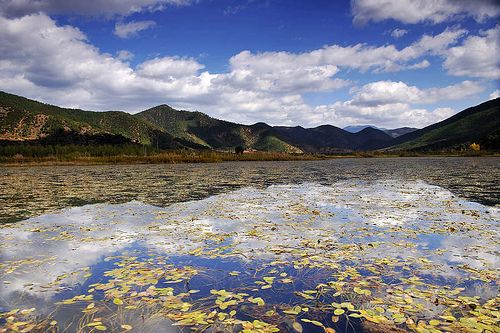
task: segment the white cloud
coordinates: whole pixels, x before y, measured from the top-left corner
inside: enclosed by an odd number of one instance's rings
[[[479,36],[469,36],[461,45],[450,48],[443,52],[445,60],[443,65],[449,74],[457,76],[466,76],[479,77],[493,79],[500,79],[500,25],[495,26],[497,27],[482,32]]]
[[[145,11],[153,11],[162,10],[167,6],[179,6],[191,4],[192,0],[108,0],[104,1],[94,0],[87,0],[85,1],[79,0],[0,0],[0,13],[8,17],[19,17],[30,14],[42,12],[49,14],[64,14],[62,13],[97,16],[108,16],[119,15],[126,16],[133,13]]]
[[[449,108],[438,108],[433,110],[429,110],[422,108],[415,108],[406,103],[400,103],[373,105],[356,105],[352,100],[344,102],[337,102],[331,105],[323,106],[323,112],[329,115],[329,117],[339,119],[338,123],[341,127],[350,124],[375,124],[380,127],[390,128],[394,128],[406,126],[411,126],[420,128],[447,118],[456,112]]]
[[[117,57],[119,60],[126,61],[132,60],[134,58],[134,54],[129,51],[125,50],[121,50],[117,52]]]
[[[450,100],[457,100],[478,94],[484,90],[481,84],[471,81],[464,81],[458,84],[448,86],[440,88],[419,89],[415,86],[408,86],[405,82],[383,81],[377,81],[365,85],[357,91],[352,101],[352,104],[366,106],[383,105],[399,103],[424,104],[431,104],[439,101]]]
[[[422,69],[426,68],[430,66],[430,62],[426,59],[422,60],[422,61],[409,66],[407,67],[410,69]]]
[[[377,81],[365,85],[358,89],[353,90],[354,95],[351,100],[326,105],[319,108],[325,117],[338,119],[338,124],[376,124],[382,127],[396,127],[407,126],[411,118],[411,126],[423,127],[447,118],[456,112],[450,108],[438,108],[431,110],[414,106],[421,104],[431,104],[437,102],[460,99],[477,94],[485,90],[478,82],[464,81],[458,84],[438,88],[420,89],[414,86],[410,86],[403,82],[385,81]]]
[[[500,6],[496,0],[476,0],[472,1],[468,0],[351,0],[351,7],[354,23],[359,24],[365,24],[371,21],[377,22],[391,19],[409,24],[414,24],[422,22],[439,23],[446,21],[459,19],[468,16],[472,17],[479,22],[500,15]]]
[[[308,53],[299,55],[282,52],[273,52],[258,54],[253,54],[248,51],[244,51],[230,58],[230,72],[226,75],[221,76],[216,80],[218,84],[226,85],[230,85],[244,89],[251,90],[295,93],[299,92],[314,91],[324,91],[337,89],[346,85],[346,81],[332,78],[340,70],[336,65],[318,61]]]
[[[162,58],[157,58],[141,63],[137,68],[136,72],[143,77],[158,78],[166,81],[170,81],[174,79],[178,79],[191,76],[196,76],[200,70],[204,68],[204,65],[200,64],[195,60],[191,58],[169,57],[164,57]]]
[[[500,90],[498,89],[496,89],[496,90],[492,92],[489,96],[490,99],[495,99],[500,97]]]
[[[137,35],[141,31],[154,27],[156,24],[154,21],[148,20],[146,21],[131,21],[126,23],[120,22],[116,23],[115,28],[113,33],[117,36],[121,38],[128,38]]]
[[[308,52],[298,54],[286,52],[267,52],[254,54],[248,51],[244,51],[234,56],[230,60],[231,69],[235,76],[235,81],[260,83],[266,90],[273,87],[270,83],[278,83],[274,79],[274,75],[282,75],[282,81],[293,81],[308,78],[308,84],[316,79],[317,86],[329,89],[328,84],[339,85],[340,82],[335,83],[328,80],[342,68],[359,70],[363,72],[369,71],[382,72],[400,71],[408,68],[408,62],[428,54],[433,55],[440,54],[450,46],[456,44],[458,40],[466,34],[467,30],[456,28],[447,28],[441,33],[434,36],[425,35],[420,39],[407,47],[399,50],[393,45],[387,45],[376,47],[363,44],[358,44],[351,46],[332,45]],[[425,60],[419,64],[420,68],[426,66]],[[414,69],[416,65],[409,65]],[[265,79],[271,74],[271,78]],[[255,82],[256,78],[261,81]]]
[[[0,18],[0,89],[58,105],[98,110],[117,110],[138,111],[154,105],[165,103],[188,109],[197,109],[219,118],[246,123],[265,121],[272,124],[313,126],[326,123],[342,126],[352,123],[368,123],[385,127],[426,125],[435,120],[441,120],[445,112],[438,110],[429,111],[421,107],[415,108],[412,104],[430,103],[467,97],[482,90],[477,82],[467,81],[448,87],[421,89],[403,82],[381,81],[366,85],[353,92],[352,100],[312,107],[303,98],[305,92],[330,92],[352,83],[338,77],[339,72],[353,70],[367,72],[402,70],[416,66],[422,67],[426,64],[422,57],[429,55],[441,56],[467,33],[461,29],[447,29],[436,36],[425,36],[401,50],[392,45],[376,46],[361,44],[350,46],[333,45],[302,53],[277,52],[255,53],[244,51],[230,58],[228,72],[210,73],[196,59],[171,56],[154,58],[132,67],[127,61],[133,56],[125,50],[115,56],[101,52],[91,44],[79,29],[69,26],[59,26],[46,14],[33,14],[19,18]]]
[[[391,35],[392,37],[397,39],[402,37],[408,33],[408,30],[404,29],[396,28],[391,33]]]

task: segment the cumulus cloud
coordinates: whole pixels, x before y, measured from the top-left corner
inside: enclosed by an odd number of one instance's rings
[[[49,14],[72,14],[98,16],[106,15],[109,16],[117,15],[126,16],[137,12],[162,10],[167,6],[171,5],[178,6],[191,4],[192,0],[108,0],[104,1],[96,0],[85,0],[87,1],[76,0],[0,0],[0,12],[3,16],[12,17],[21,17],[25,15],[42,12]]]
[[[400,71],[406,69],[410,66],[415,70],[415,65],[408,65],[408,62],[429,54],[434,55],[442,54],[449,46],[454,45],[468,32],[464,29],[454,28],[447,28],[441,33],[433,36],[425,35],[417,41],[400,50],[393,45],[386,45],[377,47],[364,44],[358,44],[351,46],[332,45],[308,52],[298,54],[286,52],[267,52],[254,54],[248,51],[244,51],[234,56],[230,60],[231,70],[238,75],[242,82],[254,82],[255,73],[285,73],[283,82],[288,76],[289,80],[304,78],[317,79],[318,83],[326,84],[326,90],[332,82],[327,80],[340,69],[353,69],[362,71],[389,72]],[[423,69],[427,64],[423,62],[419,66]],[[264,80],[261,84],[266,84],[268,80]],[[263,77],[258,75],[259,80]],[[269,85],[264,87],[268,89]]]
[[[404,29],[396,28],[391,33],[391,35],[392,37],[397,39],[402,37],[408,33],[408,30]]]
[[[145,77],[156,78],[169,81],[186,77],[197,75],[200,70],[205,67],[192,58],[168,57],[164,57],[162,58],[157,58],[143,62],[137,67],[136,72],[140,75]]]
[[[121,38],[128,38],[136,35],[141,31],[154,27],[157,24],[153,21],[149,20],[143,21],[132,21],[125,23],[121,22],[116,23],[113,33],[117,36]]]
[[[134,54],[127,50],[121,50],[117,52],[117,57],[119,60],[126,61],[132,60],[134,58]]]
[[[409,24],[414,24],[422,22],[437,23],[459,19],[468,16],[472,17],[478,21],[483,21],[500,15],[500,4],[495,0],[476,0],[472,1],[466,0],[351,0],[351,7],[354,24],[365,24],[371,21],[377,22],[391,19]]]
[[[479,83],[471,81],[464,81],[458,84],[442,87],[423,89],[414,86],[410,86],[400,81],[377,81],[365,85],[358,89],[353,89],[353,95],[351,100],[318,107],[326,117],[338,119],[339,124],[366,124],[376,124],[382,127],[396,127],[407,126],[410,118],[414,127],[423,127],[447,118],[456,112],[450,108],[438,108],[431,110],[415,106],[420,104],[431,104],[439,101],[456,100],[471,96],[483,91],[484,89]]]
[[[443,56],[450,47],[457,47],[467,32],[461,29],[448,29],[434,36],[427,35],[401,50],[392,45],[376,46],[361,44],[347,46],[333,45],[302,53],[278,52],[253,53],[249,51],[241,52],[230,58],[228,72],[212,73],[194,58],[165,56],[147,60],[133,67],[127,61],[133,56],[124,50],[115,55],[104,53],[89,43],[84,33],[72,26],[59,26],[46,14],[33,14],[19,18],[0,18],[0,89],[59,105],[98,110],[119,109],[129,111],[138,111],[157,104],[168,103],[176,107],[199,110],[220,118],[245,123],[264,121],[272,124],[313,126],[326,123],[342,126],[352,123],[369,123],[380,126],[391,127],[406,125],[422,126],[441,119],[453,110],[429,110],[417,105],[467,97],[481,91],[479,84],[469,80],[447,87],[420,89],[402,82],[380,81],[365,85],[354,91],[351,100],[316,106],[309,105],[303,98],[306,92],[331,92],[352,83],[338,77],[340,72],[354,70],[364,72],[404,70],[416,65],[422,67],[427,64],[421,58],[430,55]]]
[[[489,96],[490,99],[495,99],[500,97],[500,90],[498,89],[496,89],[496,90],[492,92]]]
[[[350,100],[343,102],[337,102],[331,105],[324,106],[319,108],[323,109],[323,112],[331,115],[330,117],[339,119],[339,124],[362,124],[376,124],[380,127],[390,128],[394,128],[406,126],[412,126],[420,128],[447,118],[456,112],[450,108],[438,108],[433,110],[429,110],[424,108],[413,108],[410,104],[404,103],[383,104],[368,106],[357,105]],[[408,123],[411,119],[411,124]]]
[[[422,69],[426,68],[430,66],[430,62],[426,59],[422,60],[422,61],[409,66],[407,67],[410,69]]]
[[[448,86],[440,88],[419,89],[417,86],[410,86],[401,81],[377,81],[365,85],[358,90],[351,102],[353,105],[368,106],[374,106],[400,103],[423,104],[431,104],[439,101],[448,100],[457,100],[478,94],[484,90],[483,86],[477,82],[471,81],[464,81],[458,84]]]
[[[495,79],[500,79],[500,25],[489,30],[481,32],[479,36],[470,36],[460,45],[447,49],[443,54],[445,60],[443,65],[449,74],[457,76],[468,76]]]

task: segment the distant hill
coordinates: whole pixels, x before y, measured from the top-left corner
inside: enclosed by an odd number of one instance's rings
[[[359,132],[364,129],[370,127],[376,129],[381,129],[377,127],[372,125],[351,125],[349,126],[343,127],[343,130],[347,131],[351,133],[355,133]]]
[[[406,127],[391,129],[379,128],[375,126],[371,125],[351,125],[353,126],[348,126],[343,128],[344,130],[349,132],[352,133],[356,133],[361,131],[365,129],[366,128],[371,128],[380,130],[384,132],[394,138],[414,131],[418,128]]]
[[[385,147],[392,141],[391,137],[382,131],[372,128],[368,128],[356,133],[351,133],[337,127],[329,125],[324,125],[313,128],[303,128],[299,126],[295,127],[273,127],[277,136],[288,142],[299,147],[304,151],[328,153],[343,151],[362,150],[372,150]]]
[[[403,128],[389,129],[383,129],[384,132],[394,138],[416,131],[419,128],[407,127],[401,127]]]
[[[75,109],[61,108],[0,91],[0,144],[5,145],[24,142],[47,145],[61,145],[140,144],[162,149],[190,149],[233,150],[239,146],[249,149],[264,151],[276,151],[294,153],[333,153],[355,151],[366,151],[382,149],[403,150],[459,149],[473,142],[480,143],[484,148],[498,149],[499,125],[499,99],[490,101],[464,111],[448,119],[420,130],[406,127],[392,130],[378,129],[368,125],[358,131],[352,132],[330,125],[324,125],[313,128],[273,126],[263,123],[248,125],[239,124],[213,118],[201,112],[179,111],[167,105],[160,105],[138,113],[134,115],[119,111],[94,112]],[[358,130],[351,126],[350,131]]]
[[[467,148],[472,142],[479,143],[483,148],[495,150],[500,149],[500,98],[497,98],[460,112],[447,119],[437,123],[401,136],[394,139],[393,144],[390,149],[395,150],[445,150]]]

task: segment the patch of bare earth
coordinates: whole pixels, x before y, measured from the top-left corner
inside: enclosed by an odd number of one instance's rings
[[[17,141],[34,140],[38,139],[42,137],[46,136],[42,130],[48,119],[48,116],[43,114],[37,114],[30,122],[27,116],[23,116],[12,131],[7,131],[0,133],[0,139],[3,140]],[[4,108],[0,108],[0,115],[5,116],[12,111]]]

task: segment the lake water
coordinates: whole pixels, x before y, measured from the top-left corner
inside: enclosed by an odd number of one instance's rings
[[[265,332],[499,332],[499,304],[500,158],[389,158],[383,159],[339,159],[322,161],[163,165],[142,165],[0,168],[0,331],[63,332],[177,332],[181,331],[220,332],[224,331]]]

